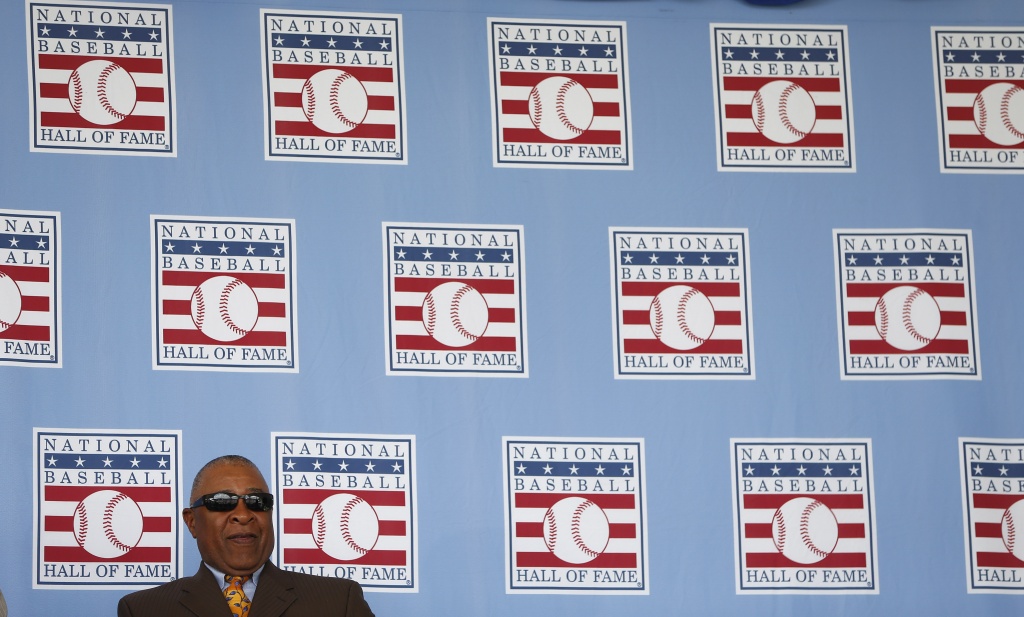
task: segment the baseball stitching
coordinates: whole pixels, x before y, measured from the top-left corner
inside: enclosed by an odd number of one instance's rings
[[[788,114],[788,98],[799,86],[792,84],[785,88],[781,94],[779,105],[781,121],[788,130],[795,135],[802,138],[806,135],[794,126],[791,121]]]
[[[548,509],[545,515],[545,521],[548,525],[548,533],[546,538],[545,536],[545,545],[550,552],[554,553],[557,542],[557,531],[556,520],[553,509]]]
[[[478,337],[466,330],[460,316],[460,307],[462,298],[470,291],[472,291],[471,287],[467,285],[463,285],[453,296],[451,304],[450,315],[451,321],[454,327],[459,334],[471,341],[476,341]]]
[[[801,538],[806,548],[813,554],[822,559],[829,554],[817,547],[810,536],[810,524],[809,520],[812,513],[815,509],[824,505],[819,501],[814,501],[805,507],[801,515],[800,526]]]
[[[658,297],[655,297],[653,304],[655,317],[653,325],[655,336],[660,339],[663,326],[663,316],[661,307],[661,303]]]
[[[240,336],[245,336],[248,332],[235,324],[231,317],[228,306],[231,292],[243,283],[239,279],[234,279],[225,286],[220,296],[219,309],[220,307],[220,315],[225,325],[236,334]]]
[[[878,327],[880,336],[884,339],[886,338],[888,326],[888,313],[886,303],[884,299],[880,299],[878,303],[879,324]]]
[[[754,118],[755,126],[759,131],[763,132],[765,121],[765,107],[762,96],[760,91],[757,91],[754,96],[753,101],[756,111],[756,117]]]
[[[342,511],[339,520],[340,529],[343,539],[349,547],[360,555],[364,555],[369,551],[355,542],[352,536],[349,526],[349,520],[351,513],[355,506],[365,502],[360,497],[353,497],[345,506]]]
[[[129,498],[124,494],[119,492],[116,496],[109,500],[104,510],[103,527],[107,540],[116,548],[124,553],[129,552],[132,547],[128,546],[122,542],[116,535],[113,528],[113,515],[115,507],[123,501]]]
[[[533,103],[531,116],[531,120],[535,127],[540,127],[542,119],[542,100],[538,89],[535,87],[530,94],[530,102]]]
[[[924,293],[923,289],[917,288],[907,296],[903,304],[902,313],[903,324],[908,333],[919,342],[926,345],[932,341],[919,333],[913,324],[911,311],[914,301]]]
[[[984,100],[984,98],[980,92],[976,97],[978,117],[976,121],[977,126],[980,132],[984,134],[986,129],[987,121],[987,109]]]
[[[786,531],[785,520],[780,509],[773,514],[773,521],[776,525],[777,535],[777,540],[775,544],[778,551],[782,552],[785,546],[786,536]]]
[[[573,513],[571,524],[572,537],[577,547],[587,555],[592,558],[596,557],[600,554],[590,548],[584,541],[581,534],[581,518],[586,509],[596,504],[588,500],[583,502],[577,506]]]
[[[326,526],[325,516],[323,511],[322,504],[319,504],[315,509],[314,514],[316,525],[316,530],[315,540],[319,548],[323,548],[325,540]]]
[[[1001,100],[1000,109],[1000,115],[1004,125],[1007,130],[1018,139],[1024,140],[1024,135],[1013,123],[1009,115],[1009,108],[1010,102],[1014,94],[1023,91],[1019,86],[1014,86],[1005,92]]]
[[[569,119],[567,114],[565,101],[568,91],[573,87],[579,85],[575,80],[569,80],[559,88],[556,98],[557,103],[556,108],[559,118],[564,126],[578,135],[582,133],[583,129],[575,126]]]
[[[86,509],[83,502],[80,502],[76,507],[75,511],[78,516],[78,525],[75,531],[75,537],[80,546],[84,546],[88,530],[88,518]]]
[[[304,92],[306,95],[306,103],[303,109],[304,114],[311,123],[313,120],[315,105],[315,95],[311,80],[307,80],[303,87]]]
[[[344,124],[350,128],[355,128],[358,124],[347,118],[343,112],[340,105],[340,85],[352,76],[347,73],[341,73],[332,81],[330,91],[330,97],[331,109],[335,116]]]
[[[72,96],[70,101],[75,112],[80,113],[82,104],[83,88],[80,76],[76,69],[71,76]]]
[[[677,305],[677,322],[683,334],[698,344],[702,344],[706,340],[697,336],[689,327],[687,323],[685,314],[687,305],[690,299],[696,295],[697,290],[691,288],[681,297]]]
[[[1005,540],[1006,547],[1012,554],[1014,549],[1015,539],[1015,526],[1013,517],[1008,509],[1005,516],[1006,527]]]
[[[426,328],[429,335],[433,336],[436,325],[436,308],[432,294],[428,294],[425,299],[426,319]]]
[[[121,68],[113,63],[109,63],[101,72],[98,79],[97,91],[101,105],[108,113],[119,120],[123,120],[126,116],[115,109],[111,104],[107,96],[107,80],[113,72]]]
[[[196,300],[195,322],[197,327],[202,330],[204,320],[205,310],[204,294],[201,287],[197,287],[195,294]]]

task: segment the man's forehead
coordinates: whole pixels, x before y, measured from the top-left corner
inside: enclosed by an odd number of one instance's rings
[[[267,490],[266,483],[259,470],[247,465],[232,463],[224,463],[210,467],[202,476],[200,484],[203,492],[229,491],[262,492]]]

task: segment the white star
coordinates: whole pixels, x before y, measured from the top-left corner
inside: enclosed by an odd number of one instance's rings
[[[826,465],[823,469],[824,474],[829,476],[832,475],[832,469],[831,467]]]
[[[323,464],[318,461],[320,460],[316,460],[313,465],[314,470],[320,470]]]
[[[934,264],[934,257],[931,255],[929,255],[926,259],[927,264],[931,265]]]
[[[57,461],[51,454],[51,456],[47,461],[50,466],[56,466]]]
[[[849,265],[855,265],[857,264],[857,260],[856,256],[852,255],[851,254],[848,258]]]
[[[284,43],[283,37],[279,36],[273,42],[277,45],[283,45]]]
[[[983,469],[980,465],[976,465],[974,469],[974,474],[977,475],[981,475],[983,471]]]
[[[596,474],[599,475],[604,475],[604,468],[603,466],[599,464],[595,469]]]
[[[758,59],[759,55],[759,52],[755,49],[750,52],[751,59]]]
[[[999,469],[999,471],[1001,476],[1007,476],[1008,472],[1008,469],[1004,466]]]
[[[346,461],[342,461],[339,465],[340,471],[347,471],[348,467],[348,465]]]
[[[804,50],[801,53],[801,59],[806,60],[808,60],[810,55],[808,51]]]
[[[901,265],[908,265],[909,261],[909,259],[906,255],[902,255],[904,256],[901,256],[900,261]]]
[[[371,472],[375,470],[375,466],[373,462],[369,460],[366,464],[366,470],[367,472]]]
[[[685,257],[681,254],[677,254],[675,260],[677,264],[680,264],[684,263]]]
[[[748,465],[744,470],[747,476],[748,475],[753,475],[755,470],[752,466]]]
[[[384,40],[380,42],[381,51],[382,50],[387,50],[389,46],[389,42],[386,40]]]
[[[560,46],[556,45],[553,49],[554,54],[557,55],[562,55],[562,49]]]
[[[520,463],[516,469],[517,469],[517,473],[524,474],[526,473],[526,469],[524,464]]]
[[[48,28],[44,26],[41,30],[40,32],[41,36],[48,36],[49,34],[49,30]]]
[[[223,254],[227,254],[229,247],[227,247],[223,242],[219,249],[222,255]]]
[[[336,47],[336,43],[335,39],[332,38],[328,39],[328,46],[332,48],[334,48]]]
[[[46,243],[45,239],[40,238],[37,242],[37,247],[41,249],[45,249],[46,247]]]
[[[623,476],[627,476],[631,475],[632,470],[630,466],[626,465],[624,465],[621,469]]]
[[[785,53],[780,49],[775,54],[777,59],[780,60],[784,59],[785,55]]]
[[[552,471],[552,467],[549,465],[545,465],[543,468],[544,472],[546,475],[550,475]]]
[[[610,47],[607,47],[605,51],[606,57],[613,57],[614,55],[614,49]]]
[[[112,461],[108,456],[107,458],[102,461],[103,462],[105,467],[111,467]]]
[[[452,250],[449,255],[451,260],[458,260],[458,253],[454,250]]]
[[[511,255],[507,252],[506,252],[502,254],[502,260],[505,261],[510,261],[511,257]]]
[[[726,49],[723,54],[726,59],[732,59],[734,52],[730,49]]]
[[[727,263],[733,266],[736,262],[736,256],[731,254],[730,254],[727,259]]]
[[[392,466],[392,470],[396,473],[401,473],[401,463],[399,462],[395,462]]]
[[[777,465],[772,468],[771,467],[772,475],[776,476],[781,474],[780,473],[781,470]]]
[[[356,49],[361,49],[363,44],[361,40],[358,39],[353,42],[353,47]]]
[[[173,252],[174,250],[174,246],[172,243],[168,242],[165,246],[165,250],[168,252]]]
[[[506,54],[510,53],[510,45],[506,44],[502,46],[501,51],[502,53]]]
[[[254,254],[255,247],[250,244],[246,248],[246,253],[249,254]]]
[[[13,247],[17,247],[19,242],[18,238],[12,237],[10,240],[10,245]]]
[[[158,32],[154,30],[149,34],[151,41],[155,41],[159,39],[159,36]]]
[[[649,258],[651,263],[654,264],[658,263],[659,258],[657,254],[652,253]]]
[[[1001,51],[997,56],[997,60],[1000,62],[1004,62],[1006,57]]]
[[[571,475],[578,475],[578,467],[574,465],[570,465],[570,471]]]
[[[955,58],[954,54],[951,52],[949,52],[946,57],[946,61],[948,62],[952,62],[956,59]]]
[[[202,249],[202,246],[197,243],[190,248],[192,248],[194,253],[200,253]]]
[[[406,253],[403,249],[399,249],[397,253],[396,254],[397,259],[405,259]]]
[[[84,467],[84,463],[85,461],[81,456],[74,462],[76,462],[76,466],[80,467]]]
[[[423,259],[428,260],[432,259],[432,253],[428,250],[427,250],[423,252]]]
[[[77,30],[73,27],[68,30],[68,36],[71,37],[76,37],[77,35]]]
[[[702,265],[708,264],[710,263],[710,259],[708,255],[704,254],[701,258],[701,261]]]
[[[136,458],[138,457],[134,457],[131,462],[132,466],[138,468],[139,466],[140,461]]]
[[[850,475],[853,476],[859,475],[859,468],[855,465],[850,467]]]
[[[294,470],[295,466],[295,462],[292,460],[288,460],[286,464],[287,469],[290,470]]]
[[[835,53],[831,50],[829,50],[826,56],[828,60],[833,60],[836,58]]]
[[[883,259],[880,255],[876,255],[874,259],[875,265],[882,265],[883,261]]]
[[[631,263],[633,258],[631,254],[627,254],[623,256],[623,262],[628,264]]]
[[[951,259],[953,265],[958,265],[960,264],[960,260],[959,257],[954,255]]]
[[[536,47],[535,47],[532,45],[530,45],[527,49],[530,55],[535,55],[536,53]]]
[[[475,256],[478,261],[483,261],[486,255],[481,252],[483,251],[478,251],[478,252]]]
[[[309,47],[310,41],[308,38],[309,37],[304,37],[301,41],[302,45],[305,47]]]
[[[278,256],[282,255],[282,250],[280,246],[276,246],[272,249],[273,255]]]
[[[103,38],[105,33],[104,32],[102,29],[97,29],[96,32],[96,37],[99,38]]]
[[[797,468],[798,474],[801,475],[806,475],[806,469],[802,464],[801,466]]]
[[[163,458],[161,458],[158,462],[158,466],[162,468],[166,468],[168,463],[167,459]]]
[[[580,57],[581,56],[587,56],[588,52],[587,48],[585,47],[581,47],[579,50]]]
[[[972,60],[975,62],[979,62],[980,60],[980,56],[976,51],[975,53],[971,55]]]
[[[124,39],[130,39],[131,37],[131,33],[130,31],[126,29],[122,34]]]

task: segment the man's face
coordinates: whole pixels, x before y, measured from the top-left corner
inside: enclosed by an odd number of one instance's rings
[[[267,561],[274,546],[272,512],[257,512],[249,510],[243,501],[239,500],[234,509],[226,512],[211,512],[206,507],[186,508],[181,515],[196,541],[199,552],[204,562],[229,575],[238,576],[251,574]],[[266,483],[259,471],[245,465],[223,463],[207,470],[196,493],[191,496],[190,503],[204,495],[219,492],[228,492],[240,495],[268,491]]]

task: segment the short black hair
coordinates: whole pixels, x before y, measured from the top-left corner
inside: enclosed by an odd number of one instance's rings
[[[257,465],[247,458],[243,456],[235,454],[230,454],[218,457],[208,462],[197,472],[192,485],[190,496],[190,501],[196,498],[198,490],[206,473],[213,467],[223,464],[228,464],[243,465],[251,468],[262,474]]]

